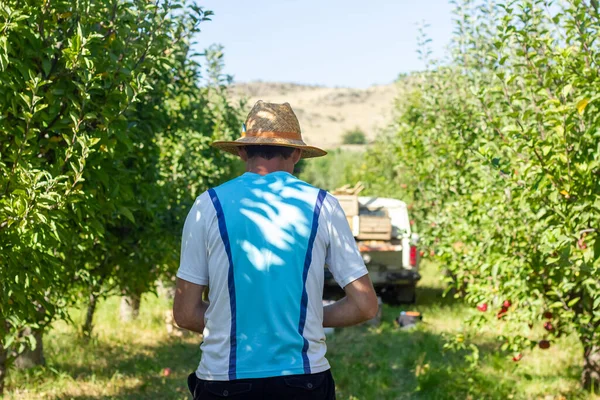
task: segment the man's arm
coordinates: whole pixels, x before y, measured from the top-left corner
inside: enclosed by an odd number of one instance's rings
[[[323,327],[341,327],[355,325],[373,318],[376,316],[379,307],[376,295],[370,279],[367,274],[350,283],[344,287],[346,294],[344,298],[330,305],[324,307],[323,318]]]
[[[324,307],[323,327],[338,327],[354,325],[373,318],[378,313],[378,301],[365,265],[346,217],[338,201],[333,197],[333,208],[331,212],[331,218],[328,224],[329,237],[330,241],[327,249],[326,262],[337,283],[344,289],[346,296],[341,300],[329,306]]]
[[[210,201],[206,191],[196,200],[185,221],[182,237],[180,267],[177,273],[176,288],[173,310],[173,317],[178,326],[195,332],[202,333],[204,329],[204,316],[209,304],[203,301],[203,293],[209,282],[207,249],[206,248],[206,239],[205,218],[202,206]]]
[[[209,304],[203,300],[203,294],[206,286],[202,285],[198,285],[179,278],[176,279],[176,289],[173,308],[173,317],[178,326],[185,329],[199,333],[203,333],[205,325],[205,314]]]

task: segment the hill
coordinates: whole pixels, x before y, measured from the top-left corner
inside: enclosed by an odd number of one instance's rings
[[[234,98],[248,98],[248,111],[256,101],[261,100],[278,103],[289,102],[297,115],[300,123],[304,140],[309,144],[329,149],[340,147],[342,143],[342,136],[347,131],[359,127],[365,134],[369,141],[374,139],[378,132],[391,122],[394,99],[396,95],[396,88],[394,84],[375,86],[364,89],[321,87],[288,83],[260,82],[234,84],[231,89]]]

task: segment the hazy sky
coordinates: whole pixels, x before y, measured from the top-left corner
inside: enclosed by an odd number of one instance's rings
[[[225,72],[234,75],[235,81],[242,82],[258,80],[354,87],[366,87],[370,85],[392,82],[400,73],[423,69],[417,54],[417,24],[424,20],[432,26],[428,29],[435,55],[443,55],[443,49],[448,43],[452,29],[451,5],[445,0],[374,0],[368,1],[338,0],[206,0],[197,2],[206,9],[214,11],[213,21],[202,24],[202,32],[198,37],[198,49],[203,49],[216,42],[225,46]]]

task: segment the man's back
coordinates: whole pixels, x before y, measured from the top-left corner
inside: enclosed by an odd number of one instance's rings
[[[196,400],[210,399],[220,396],[249,399],[273,399],[290,398],[320,400],[335,400],[335,385],[326,357],[324,327],[350,326],[372,318],[378,310],[376,295],[346,218],[335,198],[291,175],[295,165],[302,159],[325,156],[326,152],[303,142],[299,123],[290,105],[258,101],[248,115],[239,139],[212,142],[212,146],[238,156],[245,162],[247,173],[199,196],[187,217],[183,231],[180,267],[177,276],[173,313],[175,321],[181,327],[204,334],[202,357],[198,370],[188,377],[188,387]],[[344,298],[324,307],[322,303],[325,263],[346,294]],[[204,289],[209,288],[209,303],[203,299]]]
[[[250,172],[209,191],[199,197],[186,222],[182,252],[182,265],[178,277],[192,282],[209,286],[209,307],[206,313],[206,325],[202,359],[196,375],[201,379],[228,380],[316,373],[328,370],[323,322],[322,295],[325,263],[330,264],[334,275],[342,287],[367,272],[357,251],[346,251],[355,248],[353,238],[344,216],[335,198],[285,172],[279,171],[262,176]],[[200,236],[204,238],[206,249],[202,250],[197,240]],[[205,253],[206,260],[197,260],[199,250]],[[197,265],[206,265],[206,271],[198,273]],[[330,246],[332,240],[346,242]]]

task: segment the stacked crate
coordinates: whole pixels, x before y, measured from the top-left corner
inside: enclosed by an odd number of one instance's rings
[[[345,214],[354,236],[358,240],[391,240],[392,230],[391,220],[386,210],[377,210],[375,211],[366,209],[361,214],[360,206],[357,195],[349,194],[340,194],[336,195],[341,207]]]
[[[391,240],[392,230],[391,220],[386,211],[385,216],[373,215],[359,215],[359,227],[356,239],[361,240],[383,240],[387,241]]]
[[[351,195],[341,194],[336,196],[339,202],[340,206],[344,212],[354,236],[357,237],[359,234],[360,219],[359,218],[359,203],[357,195]]]

